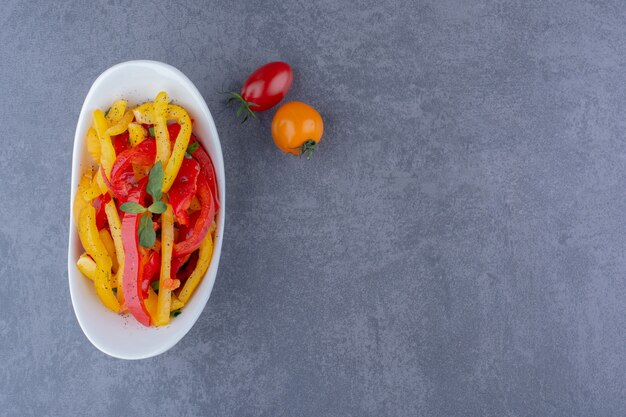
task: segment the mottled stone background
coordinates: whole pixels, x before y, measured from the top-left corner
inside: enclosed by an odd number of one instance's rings
[[[626,7],[623,2],[541,1],[310,1],[130,2],[117,0],[86,7],[87,2],[4,2],[0,19],[0,259],[0,415],[13,416],[611,416],[626,416]],[[129,363],[100,354],[83,336],[72,310],[66,274],[70,166],[74,128],[84,97],[95,78],[112,64],[143,57],[176,65],[196,83],[213,112],[224,149],[229,210],[220,268],[212,297],[195,327],[175,348],[156,358]],[[258,122],[239,126],[217,92],[239,87],[248,72],[275,58],[290,61],[296,72],[289,100],[304,100],[319,108],[327,127],[319,153],[311,162],[281,155],[271,142],[271,111]]]

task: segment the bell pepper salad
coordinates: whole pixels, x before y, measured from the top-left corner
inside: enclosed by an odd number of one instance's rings
[[[88,152],[94,163],[82,175],[74,202],[74,219],[84,251],[77,261],[76,266],[86,278],[92,281],[99,299],[107,308],[116,313],[132,315],[143,326],[164,326],[179,314],[201,281],[211,262],[217,215],[220,205],[214,167],[211,158],[193,134],[192,120],[184,108],[170,103],[167,93],[161,91],[154,100],[129,109],[125,100],[116,100],[107,112],[96,110],[93,115],[93,123],[86,136]]]

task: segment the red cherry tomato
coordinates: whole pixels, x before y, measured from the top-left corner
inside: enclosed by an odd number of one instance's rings
[[[255,113],[267,110],[273,107],[277,104],[284,98],[292,84],[293,75],[291,67],[286,62],[271,62],[259,68],[251,74],[244,84],[241,91],[241,96],[246,102],[253,103],[252,109]]]
[[[245,111],[245,116],[243,122],[247,120],[249,116],[256,117],[255,113],[264,111],[273,107],[283,99],[291,86],[293,78],[293,73],[290,65],[284,62],[277,61],[269,63],[257,69],[248,77],[243,86],[240,94],[232,92],[228,103],[235,101],[240,103],[237,113],[238,118]]]

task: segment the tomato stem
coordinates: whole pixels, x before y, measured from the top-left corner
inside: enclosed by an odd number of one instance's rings
[[[299,156],[306,155],[306,160],[310,160],[312,156],[316,149],[317,144],[318,143],[311,139],[309,139],[299,146],[292,149],[299,149],[300,153],[299,152]]]
[[[246,122],[251,115],[254,119],[258,119],[255,113],[250,107],[258,107],[259,105],[255,103],[247,101],[239,94],[235,92],[226,92],[230,97],[226,102],[226,106],[228,106],[233,102],[239,103],[239,106],[236,112],[236,117],[240,117],[245,111],[245,115],[241,123],[242,124]]]

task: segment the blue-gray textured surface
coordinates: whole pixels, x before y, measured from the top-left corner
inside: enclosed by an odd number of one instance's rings
[[[108,2],[90,7],[77,3],[8,1],[0,17],[0,114],[3,134],[0,151],[0,341],[0,416],[76,415],[351,416],[618,416],[626,415],[626,198],[626,9],[622,2],[407,1],[329,2],[191,2],[187,4]],[[195,327],[175,348],[156,358],[134,362],[115,360],[97,351],[82,334],[72,311],[66,275],[70,161],[75,124],[83,99],[95,77],[112,64],[141,57],[175,64],[195,82],[213,111],[222,140],[227,176],[229,213],[219,274],[211,299]],[[239,126],[216,91],[238,87],[250,70],[272,59],[287,60],[295,69],[295,82],[288,99],[308,101],[319,109],[327,124],[319,155],[309,162],[278,153],[270,138],[271,111],[257,122]]]

